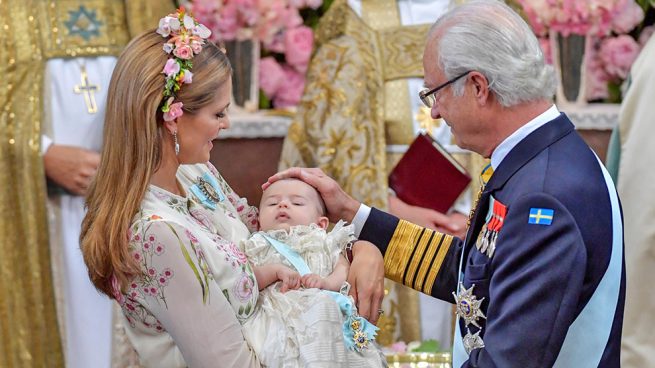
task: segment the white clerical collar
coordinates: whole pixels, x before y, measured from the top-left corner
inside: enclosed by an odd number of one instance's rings
[[[554,104],[550,108],[521,127],[500,143],[493,152],[491,156],[491,166],[495,171],[508,153],[521,141],[531,133],[540,127],[560,116],[560,112]]]

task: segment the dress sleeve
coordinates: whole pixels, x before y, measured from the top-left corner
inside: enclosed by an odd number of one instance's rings
[[[215,176],[229,201],[233,205],[242,221],[251,233],[259,230],[258,215],[258,211],[257,207],[248,205],[246,198],[241,197],[234,191],[211,163],[207,162],[207,166],[214,176]]]
[[[257,358],[244,339],[241,327],[230,304],[214,280],[209,270],[202,250],[195,235],[188,229],[176,223],[163,220],[153,220],[145,223],[133,237],[140,241],[133,241],[133,257],[141,266],[143,275],[131,283],[126,304],[138,299],[140,304],[123,306],[123,310],[132,311],[131,315],[127,313],[128,320],[137,319],[154,332],[168,331],[189,367],[215,366],[220,361],[222,366],[245,367],[260,367]]]

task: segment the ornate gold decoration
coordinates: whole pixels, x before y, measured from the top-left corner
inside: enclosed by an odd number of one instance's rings
[[[0,89],[0,167],[0,210],[4,215],[0,228],[0,271],[0,323],[3,327],[0,337],[0,366],[64,367],[62,347],[55,309],[45,205],[46,193],[40,146],[43,117],[43,82],[45,62],[48,58],[118,54],[129,38],[125,19],[143,19],[144,14],[126,14],[122,1],[104,0],[78,0],[38,1],[0,0],[0,27],[3,33],[3,49],[0,53],[0,71],[4,77],[5,87]],[[161,5],[162,1],[149,0],[130,2],[157,3]],[[108,32],[101,27],[96,29],[98,22],[102,22]],[[148,23],[153,27],[159,18],[155,18]],[[78,12],[78,18],[72,17],[70,12]],[[71,26],[72,33],[68,31],[66,20]]]

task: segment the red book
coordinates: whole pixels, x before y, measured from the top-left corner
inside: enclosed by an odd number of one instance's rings
[[[412,143],[390,174],[389,179],[389,187],[394,190],[398,198],[411,205],[434,209],[445,214],[470,182],[471,178],[463,166],[456,161],[436,140],[427,133],[420,133]]]

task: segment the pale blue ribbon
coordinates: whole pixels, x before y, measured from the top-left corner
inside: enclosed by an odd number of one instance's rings
[[[379,328],[358,315],[354,311],[352,298],[342,293],[326,290],[322,290],[322,292],[328,294],[338,305],[342,314],[346,317],[342,325],[342,329],[345,345],[352,350],[360,351],[355,341],[355,332],[351,326],[353,321],[359,321],[361,331],[365,333],[368,340],[373,341]],[[283,256],[291,263],[301,276],[312,273],[309,267],[299,254],[282,242],[262,232],[261,235]]]

